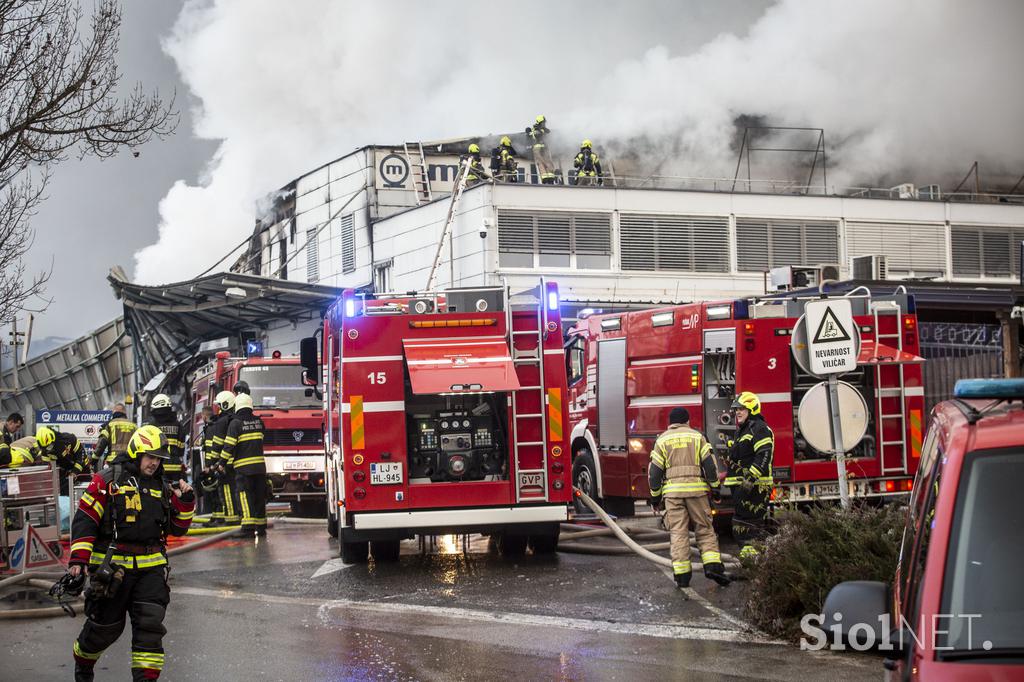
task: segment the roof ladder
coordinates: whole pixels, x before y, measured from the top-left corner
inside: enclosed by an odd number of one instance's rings
[[[437,270],[440,264],[443,248],[446,240],[453,240],[452,230],[457,211],[458,204],[466,187],[470,160],[468,156],[461,164],[451,196],[451,200],[443,230],[440,238],[427,282],[426,291],[433,291]],[[450,253],[451,276],[449,286],[454,288],[454,254]]]
[[[878,364],[875,368],[875,389],[876,413],[879,426],[879,454],[881,458],[881,474],[904,474],[908,472],[907,435],[908,424],[906,410],[904,365],[898,362],[894,368],[897,373],[898,384],[882,386],[884,365]],[[902,311],[897,301],[877,301],[871,303],[876,343],[891,345],[898,350],[902,350]],[[887,466],[885,456],[888,448],[899,448],[901,456],[901,466]],[[896,397],[899,406],[897,410],[885,411],[886,398],[892,398],[892,395],[885,395],[887,389],[898,389]],[[895,333],[882,333],[882,318],[895,318]],[[887,426],[893,422],[897,425],[899,438],[892,440],[886,440]]]
[[[410,175],[416,195],[417,205],[427,203],[432,200],[432,193],[428,175],[424,150],[421,142],[404,142],[403,146],[406,159],[409,165]]]

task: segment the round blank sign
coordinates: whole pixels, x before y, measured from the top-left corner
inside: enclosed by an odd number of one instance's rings
[[[798,408],[798,424],[802,436],[812,447],[821,452],[832,452],[832,441],[830,421],[830,411],[827,398],[827,382],[820,382],[812,387],[803,397]],[[861,442],[866,432],[868,424],[867,405],[863,397],[851,384],[839,381],[838,385],[839,409],[841,421],[844,452],[848,452]]]

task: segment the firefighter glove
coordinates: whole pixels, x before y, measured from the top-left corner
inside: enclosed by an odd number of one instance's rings
[[[649,503],[653,510],[658,511],[662,511],[664,508],[664,503],[663,496],[658,495],[656,496],[652,496]]]

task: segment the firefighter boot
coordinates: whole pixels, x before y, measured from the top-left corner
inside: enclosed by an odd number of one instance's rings
[[[674,576],[677,588],[682,589],[689,587],[692,574],[690,571],[685,573],[679,573]]]
[[[705,563],[705,576],[709,579],[714,581],[719,585],[723,587],[727,586],[731,583],[731,579],[725,574],[724,565],[720,562]]]
[[[92,664],[86,665],[76,662],[75,666],[74,677],[75,682],[94,682],[94,670]]]

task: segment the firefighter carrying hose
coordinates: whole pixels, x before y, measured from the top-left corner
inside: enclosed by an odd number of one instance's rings
[[[118,455],[126,452],[129,441],[136,428],[136,424],[127,418],[125,404],[120,403],[113,405],[111,418],[101,429],[93,455],[93,470],[98,471],[105,465],[107,458],[112,459]]]
[[[185,478],[184,448],[185,436],[185,430],[174,412],[170,398],[165,394],[156,394],[150,404],[151,412],[147,424],[157,426],[167,439],[170,458],[162,465],[165,480],[169,483]]]
[[[525,128],[533,143],[532,147],[535,164],[542,184],[556,184],[556,179],[553,163],[545,141],[550,132],[544,115],[538,115],[533,126]]]
[[[235,404],[235,395],[230,391],[225,390],[218,393],[215,401],[221,411],[212,427],[211,449],[212,461],[221,482],[219,491],[220,513],[214,512],[211,516],[211,524],[216,525],[237,525],[240,521],[238,501],[238,492],[235,484],[233,471],[224,465],[224,456],[222,452],[228,430],[233,417]]]
[[[130,615],[132,625],[131,667],[133,680],[158,679],[164,664],[163,636],[166,632],[163,622],[169,601],[168,572],[165,543],[167,535],[184,536],[189,528],[194,511],[194,492],[183,480],[172,489],[161,477],[160,467],[170,457],[167,440],[157,427],[147,424],[133,434],[125,453],[117,455],[101,473],[95,474],[80,501],[72,523],[69,574],[80,590],[82,577],[87,572],[90,579],[85,605],[86,620],[73,646],[76,682],[94,680],[94,666],[104,651],[119,638]]]
[[[676,407],[670,412],[668,429],[659,436],[651,453],[649,479],[653,508],[665,508],[665,524],[670,534],[670,551],[676,584],[680,588],[688,587],[692,576],[690,557],[689,529],[693,527],[706,577],[725,587],[731,582],[725,573],[714,528],[708,495],[711,488],[718,486],[718,470],[711,448],[702,434],[689,426],[689,412],[684,407]]]
[[[242,514],[241,525],[242,534],[266,535],[266,514],[267,492],[266,469],[263,451],[264,424],[260,418],[252,413],[253,402],[250,395],[242,393],[235,397],[234,414],[226,433],[221,454],[223,467],[234,472]]]
[[[761,404],[757,395],[746,390],[736,397],[732,404],[738,429],[735,441],[731,441],[728,457],[729,471],[724,485],[731,487],[734,510],[732,526],[734,536],[741,546],[740,557],[752,557],[758,553],[752,543],[764,537],[770,510],[770,494],[773,484],[772,469],[774,445],[774,435],[761,414]]]
[[[516,152],[512,146],[511,139],[507,136],[503,136],[500,141],[499,145],[493,148],[491,155],[490,167],[493,177],[499,182],[513,183],[518,182],[518,163],[516,159]]]
[[[584,139],[581,144],[581,148],[574,161],[574,167],[577,171],[575,184],[579,186],[588,186],[603,185],[603,175],[599,156],[593,150],[592,140]]]

